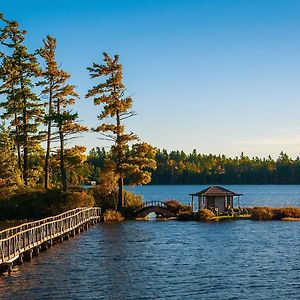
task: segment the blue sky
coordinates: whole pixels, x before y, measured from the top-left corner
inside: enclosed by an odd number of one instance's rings
[[[81,119],[91,127],[98,125],[96,116],[101,107],[95,107],[91,100],[84,99],[85,92],[93,85],[86,69],[93,61],[101,63],[103,50],[113,55],[118,52],[124,69],[124,79],[128,94],[134,97],[134,110],[139,114],[127,122],[128,129],[137,133],[141,139],[161,148],[191,151],[196,148],[199,153],[225,154],[232,156],[239,155],[242,151],[251,156],[265,156],[270,154],[276,158],[281,150],[295,157],[300,153],[300,1],[254,0],[143,0],[88,0],[84,1],[68,0],[37,1],[1,0],[0,9],[7,18],[17,20],[23,28],[28,29],[27,44],[31,51],[41,46],[43,38],[48,34],[55,36],[58,42],[57,57],[63,68],[72,74],[72,79],[82,97],[76,107]],[[85,145],[90,149],[95,146],[107,146],[105,142],[98,140],[96,133],[89,133],[76,142]]]

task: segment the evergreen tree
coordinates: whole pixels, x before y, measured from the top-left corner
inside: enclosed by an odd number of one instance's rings
[[[119,56],[115,55],[112,59],[107,53],[103,53],[104,61],[103,65],[93,63],[92,67],[88,68],[91,78],[106,77],[105,82],[98,84],[88,91],[86,97],[93,97],[95,105],[103,105],[103,109],[98,118],[102,120],[110,116],[114,120],[113,124],[109,123],[103,123],[95,129],[102,134],[106,140],[113,142],[112,155],[115,165],[115,172],[118,177],[118,210],[121,210],[124,205],[124,178],[134,171],[140,178],[139,182],[144,183],[147,181],[148,173],[143,174],[147,164],[145,158],[150,157],[153,150],[152,146],[144,144],[140,146],[136,146],[135,155],[140,155],[140,164],[137,163],[138,157],[134,159],[127,156],[129,143],[138,139],[136,135],[132,133],[125,133],[125,127],[122,121],[135,115],[135,113],[131,110],[132,106],[132,97],[125,97],[125,87],[122,81],[122,66],[119,62]],[[156,163],[151,162],[148,167],[150,169]],[[142,149],[148,153],[141,153]]]
[[[45,117],[45,122],[47,126],[47,134],[46,151],[44,167],[44,185],[46,189],[49,187],[50,181],[49,174],[50,176],[50,166],[49,164],[50,160],[50,156],[52,136],[52,116],[54,112],[53,107],[53,94],[57,92],[60,88],[59,84],[61,79],[62,74],[57,65],[55,54],[56,48],[56,39],[48,35],[46,40],[43,39],[44,47],[38,50],[38,54],[42,57],[45,62],[45,68],[42,73],[43,80],[38,83],[38,85],[44,87],[41,93],[48,97],[48,100],[46,104],[48,109],[47,113]]]
[[[56,42],[54,38],[48,36],[46,41],[44,41],[44,48],[40,49],[39,54],[46,60],[46,69],[42,72],[43,80],[37,84],[41,86],[44,86],[43,93],[49,95],[48,108],[48,113],[46,117],[46,121],[48,126],[47,137],[47,144],[45,166],[45,187],[48,187],[49,181],[49,162],[51,145],[51,141],[59,143],[59,154],[61,183],[64,191],[67,191],[67,178],[65,162],[65,150],[66,142],[70,139],[74,139],[79,133],[87,130],[87,128],[78,123],[78,114],[73,112],[71,108],[79,96],[75,91],[75,85],[71,85],[67,83],[68,79],[70,78],[70,74],[58,68],[55,58],[55,54]],[[52,133],[51,128],[53,126],[57,129]]]
[[[0,125],[0,154],[1,152],[0,159],[0,187],[10,187],[16,185],[20,183],[20,174],[18,170],[18,166],[17,159],[14,152],[14,144],[13,140],[11,140],[9,131],[5,129],[3,125]]]
[[[42,137],[37,132],[43,112],[42,106],[37,96],[33,91],[34,84],[33,80],[39,75],[40,71],[38,63],[35,56],[29,53],[24,43],[26,31],[20,29],[17,22],[6,20],[2,14],[0,18],[4,23],[4,27],[0,29],[0,43],[7,48],[7,53],[1,53],[2,59],[2,63],[0,71],[0,77],[2,81],[0,88],[1,93],[7,95],[7,99],[1,105],[5,110],[3,117],[11,120],[11,125],[15,127],[15,141],[17,146],[19,159],[19,168],[21,164],[21,147],[23,151],[23,161],[22,168],[24,183],[28,185],[29,169],[29,159],[30,151],[38,145]]]

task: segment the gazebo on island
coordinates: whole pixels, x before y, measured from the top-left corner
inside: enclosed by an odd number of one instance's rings
[[[188,194],[192,196],[192,211],[194,211],[194,198],[196,197],[198,200],[198,212],[202,209],[207,208],[212,210],[218,213],[222,213],[227,212],[231,210],[236,207],[240,209],[240,196],[243,194],[236,193],[219,186],[211,186],[207,188],[196,193]],[[237,198],[237,206],[234,206],[234,199]]]

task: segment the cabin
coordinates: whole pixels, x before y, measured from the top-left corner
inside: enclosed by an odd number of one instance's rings
[[[211,186],[207,188],[196,193],[189,194],[192,198],[192,209],[194,212],[195,197],[198,201],[198,211],[202,209],[207,208],[215,212],[220,213],[224,213],[228,212],[234,208],[240,208],[240,196],[243,194],[236,193],[234,192],[219,186]]]

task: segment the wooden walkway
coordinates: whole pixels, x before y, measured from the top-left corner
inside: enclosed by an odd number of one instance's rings
[[[77,234],[82,230],[87,228],[93,224],[100,221],[101,209],[96,207],[91,208],[79,208],[68,211],[62,214],[37,221],[23,224],[15,227],[0,231],[0,269],[6,268],[10,272],[14,262],[22,263],[24,259],[32,259],[33,254],[37,255],[41,249],[45,250],[49,247],[51,247],[54,241],[63,241],[63,239],[68,238]]]

